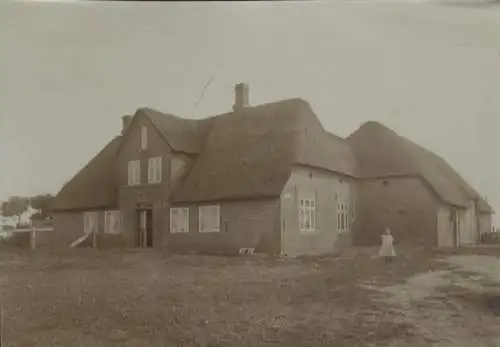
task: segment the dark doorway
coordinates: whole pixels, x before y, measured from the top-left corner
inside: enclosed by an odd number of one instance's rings
[[[138,247],[143,248],[149,248],[153,247],[153,215],[151,209],[141,209],[137,211],[137,219],[138,223],[137,224],[136,243]]]

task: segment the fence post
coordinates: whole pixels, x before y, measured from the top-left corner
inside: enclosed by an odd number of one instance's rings
[[[3,288],[1,288],[0,289],[0,347],[5,347],[5,343],[4,328],[4,308]],[[3,283],[2,282],[2,287],[3,287]]]
[[[37,228],[33,227],[31,233],[31,239],[30,237],[31,244],[31,249],[34,250],[35,250],[36,246],[36,229]]]

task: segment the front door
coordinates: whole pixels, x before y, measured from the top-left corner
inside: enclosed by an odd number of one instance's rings
[[[143,209],[137,211],[138,219],[137,235],[136,236],[137,246],[141,248],[148,248],[153,247],[153,232],[152,209]]]

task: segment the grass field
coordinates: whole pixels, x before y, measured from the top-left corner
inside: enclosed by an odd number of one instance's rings
[[[337,347],[386,346],[397,341],[409,341],[418,334],[414,321],[407,320],[401,309],[380,299],[390,294],[370,289],[402,284],[413,275],[444,269],[450,266],[437,261],[435,254],[417,250],[404,250],[393,265],[387,266],[374,256],[375,249],[357,249],[341,257],[314,257],[282,261],[260,257],[224,257],[168,255],[152,251],[105,251],[81,250],[60,254],[48,254],[33,252],[3,252],[0,256],[0,278],[2,282],[3,312],[3,335],[5,346],[170,346],[288,346],[333,346]]]

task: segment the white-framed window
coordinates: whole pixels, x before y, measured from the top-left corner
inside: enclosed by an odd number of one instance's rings
[[[155,183],[161,183],[162,177],[162,157],[155,157],[153,158],[149,158],[148,163],[148,183],[154,184]]]
[[[189,232],[189,207],[179,207],[177,208],[170,208],[170,233],[185,233]]]
[[[83,221],[83,226],[84,232],[85,234],[89,234],[93,232],[97,233],[98,229],[98,212],[93,211],[95,212],[84,212],[83,215],[84,220]]]
[[[113,234],[117,234],[121,233],[122,229],[121,230],[122,224],[122,219],[121,214],[119,210],[107,210],[106,212],[105,210],[104,227],[104,233]]]
[[[128,185],[132,186],[135,185],[140,185],[141,181],[141,179],[140,160],[133,160],[128,162]]]
[[[299,220],[300,232],[305,233],[316,232],[316,222],[317,218],[316,209],[316,202],[314,198],[301,198],[299,201]]]
[[[146,126],[142,126],[141,129],[141,148],[142,150],[146,150],[148,145],[147,128]]]
[[[203,206],[199,206],[198,211],[199,232],[220,232],[220,205],[207,205]]]
[[[337,228],[338,232],[342,233],[349,232],[350,228],[349,213],[348,203],[338,201],[337,206]]]
[[[350,207],[351,223],[354,223],[356,219],[356,202],[355,198],[352,198],[351,202]]]

